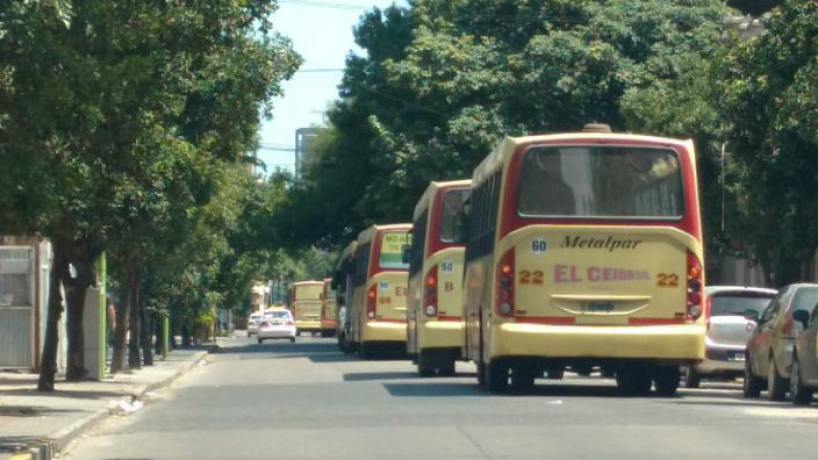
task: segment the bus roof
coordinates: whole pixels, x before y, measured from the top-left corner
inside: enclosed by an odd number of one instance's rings
[[[417,219],[420,214],[426,209],[428,208],[432,199],[438,191],[442,189],[459,188],[464,188],[469,187],[471,183],[471,179],[461,179],[463,180],[447,181],[432,181],[418,201],[414,210],[413,219]]]
[[[308,280],[304,281],[294,282],[292,285],[295,287],[305,286],[312,285],[323,285],[323,281],[313,280]]]
[[[632,141],[642,143],[648,143],[686,148],[692,155],[694,151],[692,140],[685,140],[663,137],[636,134],[620,133],[577,132],[571,133],[543,134],[516,137],[506,136],[482,162],[475,168],[473,176],[473,186],[477,186],[502,167],[508,157],[521,146],[549,142],[569,141],[573,142],[580,141],[598,141],[602,140],[617,141]]]
[[[373,225],[359,233],[358,244],[364,244],[372,240],[372,239],[376,231],[405,230],[410,230],[412,226],[410,223],[400,223],[396,224],[379,224]]]

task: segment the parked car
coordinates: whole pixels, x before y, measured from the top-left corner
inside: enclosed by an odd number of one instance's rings
[[[267,339],[289,339],[291,343],[296,341],[296,325],[292,313],[288,310],[283,308],[266,310],[258,329],[257,336],[258,343],[260,344]]]
[[[756,320],[758,324],[748,343],[746,353],[744,386],[743,391],[745,397],[752,398],[758,397],[763,389],[767,389],[769,399],[775,401],[785,400],[790,384],[790,378],[796,352],[796,336],[800,336],[797,331],[804,325],[794,318],[804,319],[813,312],[818,301],[818,284],[799,283],[786,286],[776,296],[760,316],[755,310],[747,310],[747,318]],[[796,370],[801,371],[800,366],[796,365]],[[806,375],[810,366],[802,375]],[[797,378],[795,384],[801,384]]]
[[[794,405],[809,405],[812,401],[814,392],[818,390],[818,303],[810,310],[800,309],[793,312],[793,319],[795,320],[797,329],[793,362],[790,372],[790,397]]]
[[[704,289],[706,309],[709,313],[705,342],[706,350],[706,359],[695,366],[688,366],[685,370],[685,386],[689,388],[698,388],[702,378],[734,378],[744,375],[745,348],[756,325],[755,321],[745,317],[746,311],[751,309],[761,313],[778,291],[771,289],[735,286],[709,286]]]
[[[247,326],[247,333],[248,337],[251,337],[258,332],[259,325],[263,318],[263,313],[254,313],[249,316]]]

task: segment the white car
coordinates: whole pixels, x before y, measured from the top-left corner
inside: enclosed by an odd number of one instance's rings
[[[263,319],[263,314],[259,313],[254,313],[249,316],[247,326],[247,336],[251,337],[258,332],[259,326]]]
[[[296,341],[296,327],[294,319],[290,310],[283,309],[278,309],[268,310],[264,313],[263,318],[258,327],[257,335],[259,344],[268,339],[289,339],[291,343]]]

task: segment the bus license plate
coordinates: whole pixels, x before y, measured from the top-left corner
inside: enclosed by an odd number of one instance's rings
[[[590,313],[608,313],[614,310],[614,304],[610,302],[586,302],[582,304],[582,311]]]

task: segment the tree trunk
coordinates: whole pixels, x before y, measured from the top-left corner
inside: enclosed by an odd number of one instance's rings
[[[137,274],[135,270],[129,269],[126,276],[126,292],[125,299],[117,307],[117,321],[115,327],[115,341],[111,367],[111,373],[117,373],[124,371],[124,359],[127,340],[127,333],[131,306],[133,302],[132,298],[134,290],[135,278]]]
[[[142,325],[141,326],[142,334],[141,339],[142,351],[143,365],[148,366],[152,366],[153,364],[152,343],[151,342],[153,333],[152,320],[154,315],[150,314],[147,310],[144,302],[140,302],[140,308]]]
[[[83,323],[86,295],[93,276],[93,262],[95,257],[84,250],[84,244],[76,242],[65,243],[68,255],[67,259],[75,269],[74,278],[68,270],[63,275],[63,284],[66,288],[66,301],[68,310],[67,317],[67,348],[68,352],[66,374],[66,381],[73,381],[84,380],[87,376],[84,359],[84,332]]]
[[[159,313],[154,313],[153,318],[153,328],[156,339],[154,349],[155,354],[162,354],[163,340],[163,324],[162,317]]]
[[[55,387],[55,376],[57,369],[58,331],[59,321],[63,311],[62,301],[63,301],[60,285],[63,273],[67,271],[67,265],[64,250],[59,244],[53,244],[54,251],[49,280],[49,295],[47,320],[38,386],[38,391],[53,391]]]
[[[130,306],[129,329],[130,333],[129,340],[129,353],[128,358],[129,368],[134,369],[141,369],[140,342],[141,326],[139,288],[139,275],[135,274],[131,297],[132,302]]]

